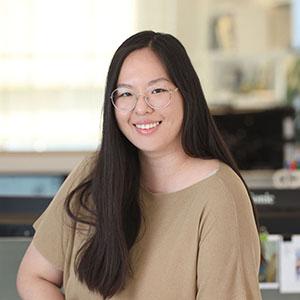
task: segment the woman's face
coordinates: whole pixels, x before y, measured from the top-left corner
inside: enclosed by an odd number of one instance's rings
[[[181,143],[181,130],[183,119],[183,100],[179,90],[171,92],[171,101],[168,106],[160,109],[151,108],[145,101],[143,95],[150,95],[166,89],[174,90],[176,87],[170,79],[163,65],[153,51],[148,48],[145,48],[131,52],[124,61],[120,71],[117,83],[117,88],[129,89],[139,96],[135,108],[129,112],[120,111],[115,108],[115,114],[119,128],[129,141],[144,153],[160,153],[172,151],[182,148]]]

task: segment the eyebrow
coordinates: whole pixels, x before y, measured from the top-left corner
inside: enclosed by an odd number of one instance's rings
[[[155,79],[148,82],[148,85],[151,85],[160,81],[164,81],[171,82],[170,80],[164,77],[160,77],[160,78]]]
[[[152,85],[160,81],[164,81],[171,82],[170,80],[164,77],[159,77],[161,78],[154,79],[148,82],[148,86]],[[133,88],[133,86],[129,84],[121,83],[116,86],[118,87],[122,87]]]

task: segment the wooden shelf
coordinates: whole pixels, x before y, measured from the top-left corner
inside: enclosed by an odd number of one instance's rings
[[[64,173],[66,174],[70,172],[74,166],[84,158],[92,152],[73,152],[0,152],[0,174],[7,173],[28,173],[32,174],[37,173],[55,174],[60,173]]]

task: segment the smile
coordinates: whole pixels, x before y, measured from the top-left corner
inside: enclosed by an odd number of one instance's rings
[[[136,127],[140,129],[149,129],[154,128],[160,124],[161,122],[161,121],[159,122],[150,123],[146,124],[135,124]]]
[[[143,135],[147,135],[151,134],[157,130],[159,126],[162,122],[163,121],[157,121],[159,122],[155,122],[146,124],[134,124],[135,129],[136,127],[137,132]]]

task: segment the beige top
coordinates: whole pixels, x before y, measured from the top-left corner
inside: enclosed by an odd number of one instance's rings
[[[134,278],[129,280],[125,289],[110,299],[115,300],[257,300],[261,299],[258,281],[258,274],[260,259],[260,252],[259,241],[251,206],[246,190],[238,176],[224,163],[220,163],[218,171],[206,178],[180,191],[171,193],[152,193],[141,188],[140,192],[145,223],[142,224],[142,229],[146,229],[140,241],[134,245],[130,253],[134,272]],[[64,272],[64,287],[66,299],[71,300],[81,299],[102,300],[101,296],[90,292],[87,287],[78,281],[75,276],[73,266],[76,253],[85,236],[69,226],[70,222],[63,208],[63,204],[68,191],[78,183],[88,170],[87,160],[75,168],[68,177],[47,209],[34,225],[36,231],[33,241],[35,246],[45,258],[58,268]]]

